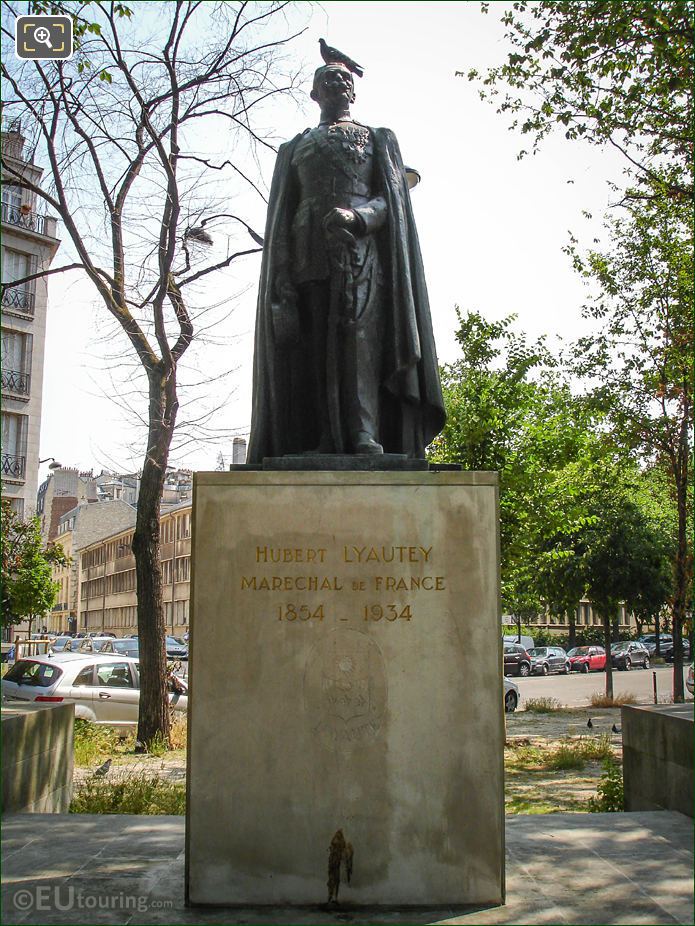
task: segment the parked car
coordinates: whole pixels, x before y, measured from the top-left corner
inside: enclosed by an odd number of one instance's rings
[[[682,649],[684,662],[690,658],[691,653],[689,640],[684,636],[682,639]],[[674,651],[673,642],[662,654],[666,662],[674,662]]]
[[[503,642],[508,643],[519,644],[524,647],[527,651],[534,647],[534,641],[532,637],[526,635],[510,634],[505,634],[503,637]]]
[[[582,646],[571,649],[567,654],[569,659],[571,671],[578,671],[586,673],[593,671],[601,671],[605,669],[606,665],[606,654],[604,648],[599,646]]]
[[[673,661],[673,638],[672,634],[663,632],[659,634],[660,650],[660,656],[669,661]],[[640,636],[638,641],[643,644],[647,649],[652,659],[656,654],[656,647],[657,633],[651,633]],[[683,637],[683,654],[685,659],[690,658],[690,646],[688,638]]]
[[[506,713],[515,712],[520,700],[520,694],[518,686],[510,679],[504,676],[504,707]]]
[[[504,675],[518,675],[524,677],[528,676],[531,671],[531,658],[526,650],[522,645],[509,643],[504,643]]]
[[[691,694],[695,693],[694,665],[691,662],[686,679],[686,688]]]
[[[113,640],[112,645],[114,653],[131,656],[138,658],[139,654],[139,643],[137,639],[127,638]]]
[[[640,666],[645,669],[649,668],[650,662],[649,653],[646,647],[638,641],[621,641],[611,645],[611,661],[613,666],[620,670],[630,670],[635,666]]]
[[[92,654],[65,653],[52,656],[23,659],[17,662],[1,680],[3,700],[15,700],[27,702],[71,702],[75,704],[75,716],[99,724],[121,727],[136,725],[138,718],[140,685],[138,660],[128,656]],[[178,677],[171,687],[169,698],[171,706],[177,711],[187,711],[187,682]]]
[[[54,640],[51,645],[51,651],[55,653],[63,652],[68,644],[72,644],[72,638],[68,635],[61,635]]]
[[[168,659],[183,660],[188,660],[188,648],[183,641],[173,636],[167,635],[166,638],[166,651]]]
[[[74,639],[65,644],[63,651],[77,653],[90,653],[99,652],[108,653],[113,652],[113,638],[106,636],[89,636],[84,638]]]
[[[570,671],[570,663],[565,650],[560,647],[548,646],[546,647],[536,647],[528,650],[528,653],[531,658],[531,670],[533,674],[547,675],[551,673],[557,673],[568,674]]]

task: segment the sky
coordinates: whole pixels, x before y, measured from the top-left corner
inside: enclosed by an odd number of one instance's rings
[[[290,24],[307,29],[291,48],[308,75],[300,103],[287,102],[262,114],[280,141],[317,122],[318,110],[308,96],[311,72],[320,64],[318,37],[343,50],[364,67],[365,77],[357,80],[353,117],[366,124],[387,126],[395,132],[406,164],[417,169],[423,180],[411,193],[428,285],[438,357],[443,364],[457,359],[455,306],[476,310],[492,320],[516,314],[516,328],[534,339],[546,334],[551,348],[560,338],[569,343],[587,329],[580,312],[587,292],[562,250],[572,231],[588,247],[600,232],[600,220],[615,198],[607,182],[620,183],[624,165],[613,151],[564,140],[560,132],[545,141],[538,154],[518,160],[519,149],[530,146],[489,103],[479,100],[477,85],[454,74],[501,64],[507,51],[500,18],[507,3],[492,3],[488,15],[481,14],[478,2],[332,2],[299,4]],[[145,434],[113,398],[124,389],[115,366],[132,362],[126,344],[116,336],[90,284],[73,274],[50,277],[40,455],[80,469],[132,471],[141,466]],[[217,378],[205,403],[182,392],[182,421],[219,405],[210,423],[222,439],[217,442],[184,441],[169,462],[196,470],[215,469],[220,451],[230,463],[232,435],[249,433],[255,290],[261,259],[253,255],[218,280],[220,298],[235,294],[230,310],[197,355],[198,371],[214,371]],[[264,205],[258,200],[248,205],[249,222],[260,231],[264,223]],[[269,185],[274,157],[266,152],[260,162],[264,184]]]

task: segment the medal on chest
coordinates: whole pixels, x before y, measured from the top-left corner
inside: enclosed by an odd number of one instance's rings
[[[365,127],[353,125],[336,125],[330,127],[327,134],[327,139],[330,145],[339,152],[342,156],[355,164],[361,164],[365,163],[371,150],[369,144],[369,130]]]

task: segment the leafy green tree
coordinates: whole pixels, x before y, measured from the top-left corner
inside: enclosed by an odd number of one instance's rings
[[[459,329],[456,335],[463,357],[442,369],[442,384],[448,416],[446,426],[430,448],[432,461],[462,463],[465,469],[498,471],[500,483],[501,568],[503,609],[525,621],[545,608],[547,588],[539,587],[539,567],[548,547],[547,537],[560,532],[568,533],[577,516],[574,491],[566,475],[576,460],[599,452],[591,432],[590,409],[575,398],[556,370],[556,361],[541,340],[531,345],[512,329],[513,316],[494,323],[485,320],[478,312],[459,313]],[[561,611],[575,608],[582,591],[578,584],[572,594],[566,586],[552,601]]]
[[[672,593],[673,579],[670,567],[674,537],[664,532],[661,520],[645,502],[647,477],[634,466],[628,467],[618,457],[574,473],[573,489],[576,516],[548,537],[547,553],[539,559],[539,588],[548,601],[571,601],[573,595],[587,596],[603,621],[605,649],[608,655],[616,630],[620,605],[643,616],[658,614]],[[606,696],[613,697],[612,667],[607,660]]]
[[[693,91],[693,0],[632,0],[628,4],[608,0],[520,0],[504,7],[501,19],[510,48],[506,62],[482,74],[470,69],[468,80],[481,80],[481,97],[497,102],[498,112],[512,116],[512,126],[532,138],[534,150],[553,130],[560,128],[568,139],[584,139],[593,144],[609,144],[621,151],[631,171],[645,184],[681,201],[689,201],[693,190],[692,157]],[[488,11],[489,3],[482,3],[483,13]]]
[[[692,522],[692,474],[690,463],[693,445],[693,264],[692,205],[679,203],[665,196],[628,202],[621,214],[607,219],[608,247],[581,255],[574,241],[569,249],[576,267],[592,288],[592,297],[584,312],[597,323],[595,332],[578,342],[576,371],[591,382],[590,398],[606,415],[615,440],[633,452],[644,466],[660,468],[666,477],[676,514],[676,542],[673,558],[672,628],[674,639],[674,699],[683,699],[682,636],[692,598],[692,555],[689,526]]]
[[[52,580],[52,565],[67,565],[67,559],[60,545],[51,542],[44,546],[38,517],[25,522],[13,511],[8,500],[3,498],[1,505],[2,569],[2,627],[10,626],[28,619],[30,628],[34,618],[48,612],[55,603],[60,586]]]
[[[498,470],[500,482],[501,574],[503,608],[521,622],[545,610],[570,616],[570,643],[574,645],[573,617],[578,602],[587,595],[604,622],[604,641],[610,649],[611,629],[622,603],[643,617],[656,614],[674,592],[670,565],[676,544],[675,509],[665,490],[662,470],[641,468],[615,440],[600,402],[573,395],[543,341],[530,345],[512,330],[512,317],[489,323],[478,313],[459,314],[458,338],[463,357],[442,369],[442,380],[449,421],[430,449],[433,462],[461,462],[466,469]]]
[[[459,326],[456,337],[461,347],[462,358],[442,368],[442,385],[447,413],[447,424],[430,449],[430,458],[435,462],[455,462],[463,464],[464,469],[498,471],[500,487],[503,608],[519,618],[539,613],[540,603],[534,592],[528,559],[524,557],[528,534],[525,530],[526,512],[515,505],[513,499],[521,473],[518,464],[521,438],[532,410],[535,386],[530,377],[531,371],[547,367],[552,360],[542,341],[530,345],[512,330],[513,316],[492,323],[476,312],[461,313],[457,307]]]

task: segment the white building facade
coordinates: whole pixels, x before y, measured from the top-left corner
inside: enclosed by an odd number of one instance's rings
[[[47,303],[47,280],[39,279],[14,286],[3,287],[1,327],[2,332],[1,369],[2,401],[2,451],[1,466],[2,494],[21,517],[30,517],[35,511],[38,483],[40,434]],[[1,141],[3,157],[9,168],[2,177],[2,248],[1,263],[2,283],[10,283],[49,267],[59,247],[56,231],[57,220],[37,210],[37,197],[22,184],[21,177],[38,186],[43,171],[26,158],[20,124],[2,125]]]

